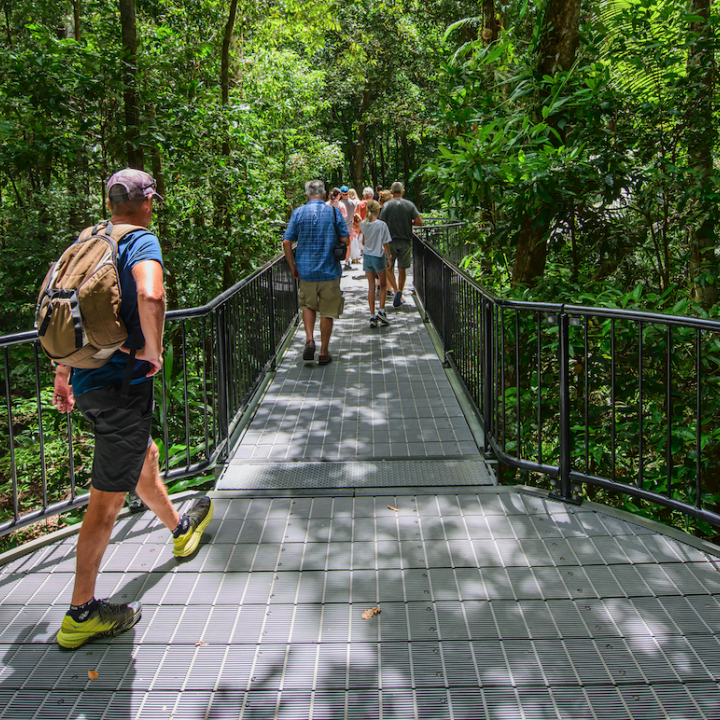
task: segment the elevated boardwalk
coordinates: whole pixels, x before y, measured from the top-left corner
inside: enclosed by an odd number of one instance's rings
[[[142,600],[144,617],[133,630],[113,640],[96,641],[72,653],[60,651],[53,641],[71,594],[75,537],[66,537],[15,559],[0,567],[0,719],[151,719],[432,719],[720,719],[720,579],[718,549],[646,521],[598,505],[568,506],[527,488],[498,487],[476,446],[477,427],[466,419],[413,303],[390,313],[392,327],[370,331],[360,272],[346,276],[347,312],[334,333],[332,365],[308,367],[301,361],[302,332],[292,345],[218,483],[215,517],[197,554],[183,563],[173,559],[168,534],[150,514],[122,517],[104,560],[98,589],[116,601]],[[382,610],[366,621],[361,613],[376,606]]]

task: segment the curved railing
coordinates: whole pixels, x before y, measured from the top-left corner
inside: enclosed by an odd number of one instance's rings
[[[550,476],[554,497],[577,502],[582,484],[626,495],[629,510],[644,511],[635,501],[654,503],[667,509],[661,519],[669,521],[678,512],[720,528],[720,322],[629,310],[503,300],[478,284],[451,263],[438,248],[417,238],[414,242],[414,284],[426,317],[435,328],[443,344],[446,361],[458,370],[484,424],[486,451],[508,466]]]
[[[279,256],[204,306],[167,312],[165,327],[165,364],[156,386],[156,404],[153,434],[160,449],[162,473],[168,482],[200,474],[224,458],[228,451],[228,442],[253,393],[267,371],[275,366],[277,353],[297,320],[297,287],[284,256]],[[0,413],[0,447],[6,450],[0,457],[0,536],[37,521],[87,504],[88,494],[77,490],[89,481],[90,438],[80,413],[61,415],[51,406],[52,370],[40,348],[35,330],[0,337],[3,365],[4,408]]]

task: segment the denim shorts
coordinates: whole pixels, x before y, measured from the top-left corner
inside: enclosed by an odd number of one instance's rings
[[[93,428],[95,439],[92,474],[92,487],[105,492],[127,492],[134,491],[138,483],[148,448],[151,443],[150,433],[154,403],[154,384],[152,379],[130,387],[129,397],[125,407],[121,407],[120,397],[121,387],[112,385],[88,391],[76,397],[76,404]]]
[[[381,257],[366,254],[363,257],[363,272],[369,272],[373,271],[379,273],[387,269],[387,257],[384,253]]]

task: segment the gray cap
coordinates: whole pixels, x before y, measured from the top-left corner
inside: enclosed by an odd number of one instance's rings
[[[108,198],[112,201],[125,201],[133,199],[140,199],[152,197],[164,202],[164,198],[157,193],[155,180],[148,174],[140,170],[130,168],[126,168],[112,175],[107,184],[107,190]],[[123,187],[124,191],[123,193],[118,186]]]

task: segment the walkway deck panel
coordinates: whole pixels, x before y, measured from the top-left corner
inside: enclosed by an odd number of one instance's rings
[[[388,412],[397,390],[383,380],[386,404],[376,403],[359,370],[351,383],[342,348],[333,364],[344,388],[330,387],[330,406],[343,412],[348,396],[363,398],[342,418],[337,436],[313,417],[302,423],[294,416],[321,398],[311,379],[330,376],[329,368],[306,367],[299,359],[300,338],[286,357],[276,379],[215,492],[216,513],[197,555],[183,562],[173,559],[168,533],[149,513],[121,518],[104,559],[99,587],[115,601],[142,600],[144,617],[131,632],[67,653],[52,642],[71,596],[75,538],[67,537],[0,566],[0,718],[77,720],[274,718],[342,720],[346,718],[425,719],[717,719],[720,715],[720,579],[718,549],[624,513],[594,505],[568,506],[529,488],[498,487],[478,451],[465,440],[419,440],[423,453],[396,456],[382,437],[408,420],[422,420],[400,394],[399,412]],[[415,323],[406,336],[422,346],[422,361],[432,367],[435,419],[454,406],[439,359],[432,358],[418,314],[410,307],[399,309],[383,344]],[[349,313],[362,334],[362,296],[349,279]],[[280,455],[282,445],[319,445],[319,454]],[[418,429],[413,426],[399,443],[409,447]],[[288,382],[304,397],[296,406]],[[384,363],[380,354],[368,364],[370,371]],[[365,620],[362,613],[376,606],[382,611]]]

